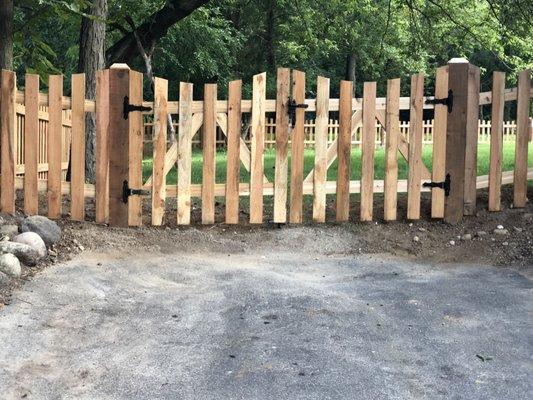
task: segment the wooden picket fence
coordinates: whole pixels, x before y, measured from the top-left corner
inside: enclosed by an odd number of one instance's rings
[[[147,209],[152,226],[162,225],[174,211],[177,225],[191,224],[192,197],[201,200],[201,223],[264,223],[271,219],[265,213],[265,195],[273,198],[272,221],[278,223],[304,223],[304,195],[312,195],[311,218],[314,222],[326,222],[326,195],[335,195],[335,221],[374,220],[374,193],[383,193],[383,219],[398,219],[398,193],[407,193],[407,220],[420,219],[421,192],[431,191],[431,217],[436,218],[472,214],[476,207],[476,189],[489,187],[489,210],[499,211],[501,184],[514,183],[514,206],[523,207],[527,200],[527,180],[533,178],[533,169],[526,166],[530,129],[531,70],[521,71],[517,88],[505,88],[505,73],[494,73],[492,92],[479,92],[479,69],[471,65],[450,64],[437,69],[435,96],[424,96],[424,75],[412,75],[410,97],[400,97],[400,79],[388,80],[386,97],[377,97],[375,82],[364,82],[363,98],[352,98],[353,82],[341,81],[339,99],[330,98],[329,78],[317,77],[316,99],[305,99],[305,73],[284,68],[277,70],[277,99],[266,99],[266,73],[254,75],[252,100],[242,99],[242,81],[230,81],[227,101],[217,99],[217,84],[205,84],[203,101],[193,101],[193,84],[180,82],[179,101],[168,101],[168,80],[155,78],[154,101],[143,101],[142,74],[120,66],[98,72],[96,100],[85,99],[85,78],[83,74],[72,75],[72,97],[63,97],[63,75],[49,76],[48,93],[40,93],[38,75],[26,74],[24,91],[17,91],[15,73],[2,70],[0,100],[0,207],[3,212],[14,212],[16,190],[20,191],[24,213],[33,214],[45,211],[39,205],[39,194],[46,194],[46,213],[51,219],[66,216],[74,220],[94,219],[98,223],[123,226],[140,226]],[[479,106],[492,104],[490,174],[476,177]],[[517,101],[515,170],[502,172],[503,108],[506,101]],[[97,121],[96,183],[85,182],[85,113],[95,113]],[[266,177],[264,167],[268,113],[275,113],[275,176],[273,182]],[[152,176],[143,182],[142,171],[144,124],[143,115],[151,115],[153,121]],[[421,157],[424,132],[423,110],[435,110],[432,127],[433,165],[431,172],[423,163]],[[304,175],[305,113],[315,114],[313,131],[314,167]],[[385,180],[374,180],[376,137],[376,121],[385,134]],[[216,182],[216,130],[223,132],[227,146],[225,182]],[[202,184],[191,183],[193,139],[202,134]],[[361,180],[351,180],[351,153],[355,138],[361,148]],[[450,198],[441,189],[424,187],[423,183],[444,182],[446,173],[453,175]],[[177,119],[177,139],[167,143],[167,114]],[[407,181],[398,179],[398,156],[406,158],[409,170]],[[454,107],[431,104],[432,98],[444,98],[453,87]],[[243,116],[250,113],[250,147],[242,136]],[[400,110],[410,110],[409,132],[401,131]],[[330,139],[330,112],[338,113],[339,117],[334,138]],[[327,170],[335,160],[337,164],[337,175],[334,181],[327,180]],[[166,176],[174,168],[177,173],[177,185],[166,184]],[[64,181],[69,151],[71,159],[71,182]],[[94,199],[95,215],[86,216],[88,199]],[[128,104],[146,107],[143,111],[124,112]],[[216,214],[216,197],[224,198],[222,213]],[[359,216],[350,215],[354,201],[359,205]],[[242,168],[250,182],[241,181]],[[242,197],[250,198],[244,211]],[[297,105],[293,110],[289,98]],[[146,193],[130,192],[143,189]]]

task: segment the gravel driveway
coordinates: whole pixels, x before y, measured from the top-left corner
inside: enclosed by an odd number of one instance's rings
[[[0,309],[0,388],[3,399],[435,399],[523,399],[532,397],[532,281],[516,270],[472,265],[435,265],[394,260],[383,256],[331,256],[270,251],[257,254],[189,254],[183,252],[158,256],[148,253],[129,257],[88,253],[74,260],[48,268],[15,293],[12,304]]]

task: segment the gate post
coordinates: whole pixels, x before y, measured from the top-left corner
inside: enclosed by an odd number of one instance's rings
[[[471,136],[477,135],[478,103],[479,73],[478,69],[463,58],[455,58],[448,61],[449,72],[448,90],[453,104],[449,109],[446,138],[446,175],[450,174],[450,191],[445,203],[444,221],[455,224],[461,221],[464,213],[470,214],[475,206],[475,191],[473,195],[474,199],[472,202],[472,189],[475,190],[476,179],[477,149],[477,140]],[[465,191],[467,192],[468,202],[465,210]]]
[[[123,201],[123,183],[128,180],[129,148],[129,126],[128,119],[124,119],[124,98],[129,95],[130,78],[129,80],[130,70],[126,64],[115,64],[110,67],[109,74],[109,226],[115,226],[128,227],[128,204]]]

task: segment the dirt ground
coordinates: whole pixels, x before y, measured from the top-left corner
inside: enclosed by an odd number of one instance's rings
[[[474,217],[465,217],[463,222],[454,226],[438,221],[433,221],[428,217],[430,209],[430,197],[425,193],[422,198],[422,219],[417,221],[407,221],[401,217],[405,215],[405,197],[399,196],[399,221],[386,223],[380,219],[381,200],[377,195],[374,203],[378,221],[370,223],[359,222],[291,225],[266,224],[259,226],[248,225],[230,226],[222,223],[209,226],[199,226],[201,212],[195,200],[193,204],[193,220],[197,224],[189,227],[177,227],[175,223],[175,211],[167,213],[167,225],[162,227],[114,228],[89,222],[75,222],[65,219],[58,221],[63,230],[62,239],[54,248],[51,256],[36,267],[23,268],[23,276],[0,289],[0,304],[9,302],[11,292],[48,265],[69,259],[74,255],[87,250],[102,252],[114,251],[132,255],[140,251],[168,254],[183,251],[195,253],[211,252],[228,253],[241,253],[249,249],[277,249],[305,253],[311,251],[329,255],[385,254],[407,259],[440,263],[472,263],[511,267],[522,270],[533,264],[533,206],[531,202],[523,209],[512,209],[512,187],[506,185],[503,189],[502,204],[503,212],[491,213],[487,211],[487,191],[480,191],[478,198],[478,214]],[[492,233],[499,224],[509,231],[505,236]],[[331,201],[328,205],[329,220],[334,220],[334,205]],[[350,213],[355,220],[358,214],[357,201]],[[219,205],[217,220],[222,220],[223,206]],[[7,220],[23,217],[19,214],[15,216],[5,216]],[[533,187],[529,186],[529,197],[533,199]],[[244,210],[241,218],[244,222],[248,217]],[[268,220],[269,207],[267,203],[265,210]],[[311,215],[305,215],[304,220],[309,221]],[[87,219],[93,218],[89,209]]]

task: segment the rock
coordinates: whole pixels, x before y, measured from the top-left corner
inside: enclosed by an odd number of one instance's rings
[[[496,228],[498,229],[494,229],[493,233],[497,235],[505,235],[509,234],[509,231],[507,229],[501,228]],[[499,226],[501,226],[500,224]]]
[[[26,244],[32,247],[38,253],[41,258],[47,256],[47,251],[46,246],[43,240],[37,233],[33,232],[24,232],[14,237],[12,240],[14,242]]]
[[[514,227],[514,230],[519,233],[523,231],[523,228],[519,227]]]
[[[7,224],[9,225],[1,225],[0,228],[0,236],[7,236],[11,238],[12,237],[18,234],[19,230],[17,225]]]
[[[417,236],[414,236],[413,239],[414,242],[419,242],[420,240],[421,239]]]
[[[35,265],[40,258],[38,252],[30,246],[26,244],[11,242],[0,242],[0,253],[9,253],[17,257],[22,263],[26,265],[31,266]]]
[[[0,271],[11,277],[20,277],[21,273],[21,267],[20,263],[18,259],[15,255],[7,253],[0,255]]]
[[[506,241],[505,241],[501,244],[504,246],[508,246],[510,244]]]
[[[502,225],[497,225],[497,229],[501,229],[499,230],[504,229],[504,226]]]
[[[22,232],[35,232],[42,238],[48,248],[55,243],[60,239],[61,234],[61,230],[57,224],[53,221],[43,216],[34,215],[36,216],[30,216],[24,219],[21,224],[20,228]]]
[[[10,281],[10,277],[6,274],[2,272],[0,272],[0,285],[5,285],[9,283]]]
[[[477,231],[476,235],[479,237],[484,236],[488,235],[487,234],[487,232],[485,231],[479,230],[481,231]]]
[[[449,243],[452,247],[453,246],[456,244],[454,240],[450,240]]]
[[[525,213],[523,214],[522,215],[522,219],[524,219],[526,221],[533,221],[533,213]]]
[[[420,227],[417,229],[421,232],[426,232],[426,229],[422,227]]]
[[[472,235],[468,233],[466,234],[465,234],[460,238],[464,241],[470,241],[472,239]]]

